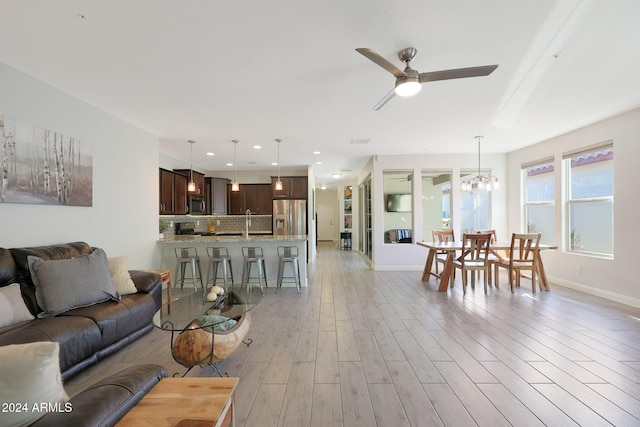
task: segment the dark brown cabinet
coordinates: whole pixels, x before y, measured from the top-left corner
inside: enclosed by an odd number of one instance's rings
[[[205,191],[206,213],[208,215],[227,215],[228,193],[227,186],[229,182],[229,179],[207,177],[205,180]]]
[[[174,173],[164,169],[159,169],[159,215],[173,214],[175,201],[174,196]]]
[[[268,215],[272,214],[272,207],[271,184],[245,184],[245,212],[248,208],[253,214],[262,215]]]
[[[272,197],[275,199],[307,199],[308,195],[308,178],[305,176],[296,176],[292,177],[280,177],[283,185],[283,190],[279,191],[275,190],[275,184],[277,180],[277,177],[272,177]]]
[[[268,215],[272,214],[272,209],[271,184],[240,184],[240,191],[236,192],[231,192],[231,185],[228,186],[228,214],[245,214],[248,208],[252,214],[263,215]]]
[[[212,207],[211,200],[212,196],[211,191],[211,178],[206,177],[204,180],[204,189],[205,211],[205,215],[211,215],[212,213]]]
[[[181,215],[186,214],[188,209],[187,200],[187,194],[186,189],[187,181],[186,177],[178,173],[160,168],[159,173],[159,202],[160,200],[159,213],[162,215]]]
[[[235,192],[231,191],[231,183],[228,186],[228,214],[232,215],[237,214],[244,214],[246,209],[244,209],[245,204],[244,199],[244,185],[239,185],[239,191]]]
[[[186,177],[188,183],[191,175],[196,187],[194,192],[189,192],[189,195],[205,196],[204,179],[205,179],[204,174],[200,173],[196,171],[192,171],[191,169],[174,169],[175,173],[182,175]]]
[[[180,174],[174,174],[174,210],[173,214],[178,215],[184,215],[188,213],[188,204],[186,186],[187,188],[187,177]]]

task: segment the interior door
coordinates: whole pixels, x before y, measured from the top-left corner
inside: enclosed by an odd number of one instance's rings
[[[317,215],[318,235],[317,237],[318,241],[333,241],[336,239],[335,224],[335,209],[333,205],[327,204],[317,204]]]

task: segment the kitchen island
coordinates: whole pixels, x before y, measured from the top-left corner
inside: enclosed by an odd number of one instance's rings
[[[277,236],[256,234],[248,237],[233,235],[202,236],[198,235],[177,235],[161,239],[157,241],[160,247],[163,268],[171,269],[174,273],[173,282],[175,287],[179,278],[175,273],[176,263],[175,248],[184,247],[195,247],[200,258],[203,280],[206,280],[207,268],[209,263],[206,248],[216,246],[227,248],[230,256],[234,275],[234,283],[239,286],[241,284],[243,263],[242,248],[249,246],[262,247],[265,259],[267,283],[270,288],[275,289],[277,283],[278,261],[277,246],[294,246],[298,248],[299,255],[300,275],[302,288],[308,285],[307,274],[307,235]],[[296,287],[292,279],[285,278],[282,287]],[[290,265],[286,265],[284,276],[293,276]],[[254,266],[251,272],[252,277],[257,277],[257,272]],[[223,279],[219,279],[217,284],[221,285]],[[192,286],[191,282],[187,286]]]

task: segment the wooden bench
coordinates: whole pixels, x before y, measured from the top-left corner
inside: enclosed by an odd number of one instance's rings
[[[202,427],[207,426],[226,427],[235,425],[234,404],[234,394],[239,378],[230,377],[226,378],[164,378],[133,408],[126,415],[116,426],[123,427],[139,427],[143,426],[166,427]]]

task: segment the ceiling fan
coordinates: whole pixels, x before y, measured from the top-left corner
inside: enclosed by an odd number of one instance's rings
[[[367,48],[357,48],[356,51],[383,68],[388,71],[396,77],[395,88],[382,98],[372,109],[377,112],[383,106],[395,95],[404,96],[411,96],[419,92],[421,88],[421,84],[427,82],[471,77],[486,76],[492,73],[499,65],[490,65],[437,71],[421,73],[411,68],[410,63],[415,57],[417,53],[417,49],[410,47],[398,52],[398,58],[405,63],[405,69],[402,71],[390,62],[372,50]]]

